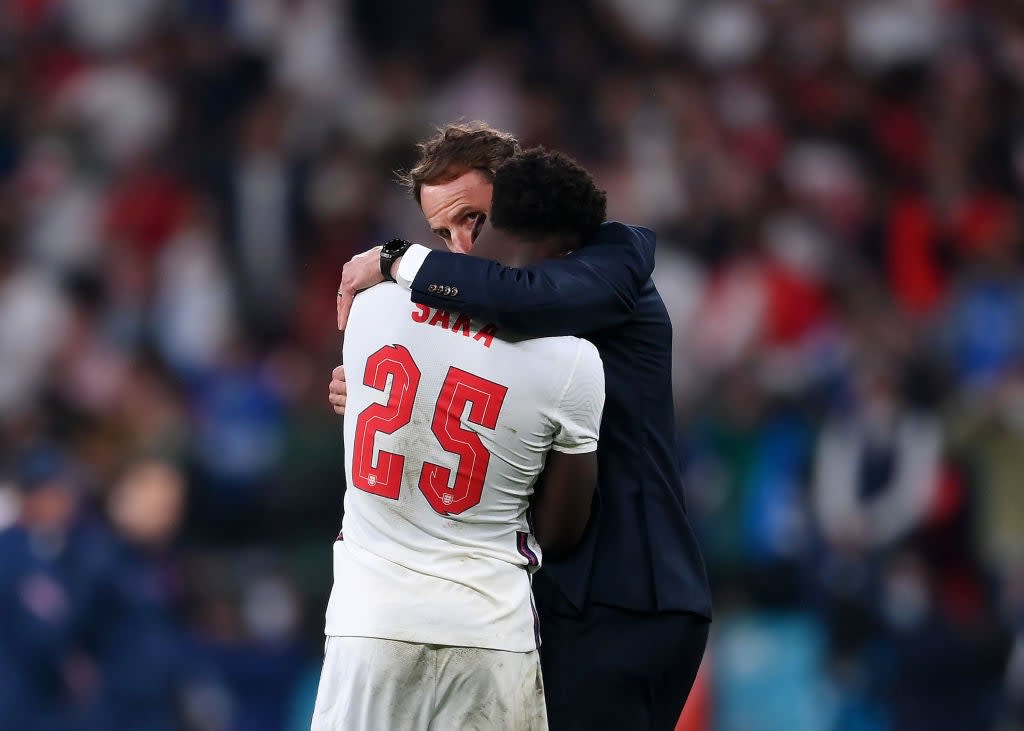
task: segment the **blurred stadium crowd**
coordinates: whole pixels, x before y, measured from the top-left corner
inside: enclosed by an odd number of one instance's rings
[[[605,0],[484,4],[450,0],[7,0],[0,5],[0,453],[0,728],[265,731],[306,728],[319,671],[322,626],[343,489],[340,423],[327,406],[326,385],[339,353],[333,298],[343,261],[377,241],[400,235],[427,243],[430,234],[393,179],[434,123],[476,117],[578,157],[607,189],[612,216],[659,232],[657,281],[675,322],[676,395],[690,502],[715,588],[717,624],[686,728],[722,731],[1007,731],[1024,728],[1024,286],[1024,13],[993,1]]]

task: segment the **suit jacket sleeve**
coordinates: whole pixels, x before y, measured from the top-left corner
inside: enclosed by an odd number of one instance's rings
[[[633,312],[641,290],[654,269],[655,236],[649,229],[615,222],[605,222],[594,240],[566,257],[544,261],[525,268],[502,267],[499,263],[469,256],[435,251],[427,256],[412,283],[412,301],[433,307],[462,312],[524,335],[534,337],[582,334],[614,326],[627,320]]]

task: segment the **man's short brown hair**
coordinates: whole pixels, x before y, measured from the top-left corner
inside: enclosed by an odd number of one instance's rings
[[[513,135],[496,129],[480,121],[465,123],[449,123],[440,128],[435,136],[419,145],[420,159],[408,172],[400,175],[400,182],[409,188],[415,200],[419,203],[421,185],[447,182],[473,169],[481,170],[491,181],[500,166],[520,151],[519,143]]]

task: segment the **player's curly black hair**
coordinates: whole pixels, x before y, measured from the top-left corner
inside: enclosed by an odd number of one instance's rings
[[[598,188],[590,174],[574,160],[566,155],[536,146],[514,156],[498,168],[494,177],[491,216],[493,226],[516,236],[578,235],[582,243],[595,235],[606,214],[606,193]]]

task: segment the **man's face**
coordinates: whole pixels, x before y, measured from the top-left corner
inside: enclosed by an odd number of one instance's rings
[[[447,182],[432,185],[422,184],[420,191],[420,204],[427,221],[433,232],[441,238],[452,253],[470,253],[490,211],[493,186],[484,173],[473,169]]]

